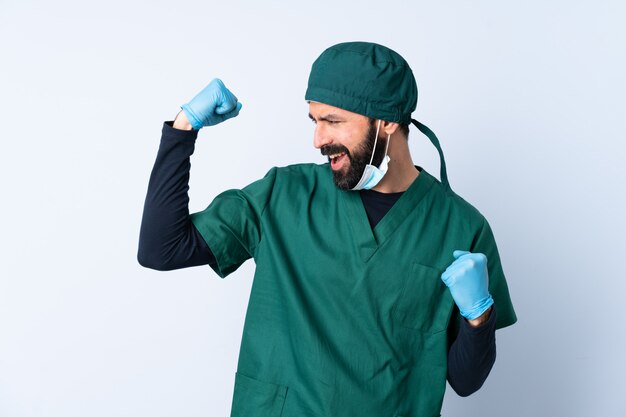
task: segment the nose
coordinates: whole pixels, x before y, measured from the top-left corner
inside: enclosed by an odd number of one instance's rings
[[[315,127],[314,136],[314,147],[318,149],[328,144],[332,143],[332,138],[331,140],[326,131],[322,125],[322,123],[318,123]]]

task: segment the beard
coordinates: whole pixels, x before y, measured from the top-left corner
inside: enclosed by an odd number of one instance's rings
[[[372,161],[372,165],[378,166],[382,163],[385,153],[386,139],[381,139],[376,142],[376,131],[375,119],[372,119],[368,130],[362,142],[351,153],[344,145],[327,145],[321,148],[321,152],[323,156],[344,152],[349,160],[349,164],[340,170],[336,171],[332,171],[335,185],[342,190],[350,190],[355,187],[361,178],[367,164],[369,164],[374,148],[374,143],[376,143],[376,148]]]

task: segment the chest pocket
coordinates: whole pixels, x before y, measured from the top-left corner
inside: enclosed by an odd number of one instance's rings
[[[414,262],[411,267],[411,272],[405,279],[402,292],[392,314],[394,319],[400,326],[431,334],[446,330],[454,306],[451,294],[441,279],[442,270]]]

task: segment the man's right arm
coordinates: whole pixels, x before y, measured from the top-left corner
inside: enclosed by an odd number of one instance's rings
[[[173,122],[164,122],[161,140],[155,163],[151,174],[144,206],[137,258],[142,266],[162,271],[213,263],[215,259],[210,249],[189,218],[188,203],[188,185],[190,169],[190,157],[193,152],[198,131],[193,129],[182,110]]]
[[[188,197],[190,165],[190,157],[193,152],[198,132],[202,127],[214,125],[237,116],[242,106],[234,94],[227,89],[221,80],[215,78],[188,103],[181,106],[181,110],[173,122],[164,122],[161,140],[155,163],[151,175],[144,206],[137,258],[142,266],[159,270],[169,270],[205,264],[216,265],[216,259],[202,236],[193,224],[189,215],[188,205],[189,201]]]

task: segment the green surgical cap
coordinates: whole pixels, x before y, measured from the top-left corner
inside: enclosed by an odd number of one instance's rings
[[[418,92],[414,76],[407,62],[396,52],[382,45],[366,42],[346,42],[329,47],[313,63],[304,100],[314,101],[326,104],[373,118],[404,124],[411,123],[411,113],[416,109]]]
[[[440,181],[449,189],[444,155],[436,135],[426,126],[411,117],[411,113],[416,109],[418,94],[416,82],[411,69],[406,61],[398,53],[382,45],[368,42],[348,42],[337,44],[326,49],[315,61],[312,66],[305,95],[305,100],[319,102],[376,119],[403,124],[413,123],[431,142],[436,148],[440,157]]]

